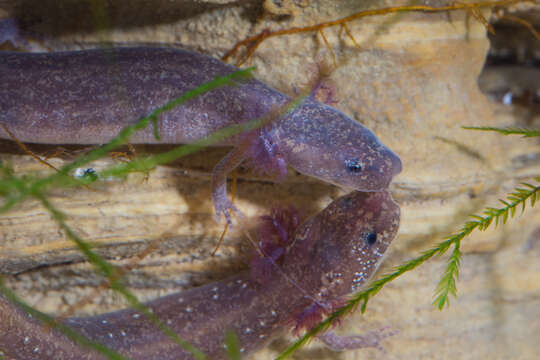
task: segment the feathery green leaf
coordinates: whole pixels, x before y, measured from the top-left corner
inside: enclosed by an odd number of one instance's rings
[[[362,313],[366,310],[368,301],[370,297],[396,278],[413,269],[435,256],[444,254],[453,244],[454,249],[448,263],[444,274],[436,288],[434,304],[438,309],[442,309],[449,304],[449,296],[456,297],[457,293],[456,281],[459,275],[459,269],[461,258],[460,244],[461,240],[477,229],[482,231],[487,229],[493,221],[509,213],[513,217],[513,209],[526,202],[528,198],[537,199],[540,195],[540,186],[526,185],[530,190],[520,191],[515,190],[504,201],[508,204],[501,208],[487,208],[483,211],[483,215],[471,215],[472,220],[466,222],[460,231],[450,236],[431,249],[425,251],[419,256],[395,268],[393,272],[384,275],[370,284],[368,288],[354,295],[346,305],[338,309],[310,330],[277,357],[278,360],[284,359],[292,354],[319,333],[326,331],[330,326],[352,311],[360,304]],[[540,182],[539,176],[535,181]]]

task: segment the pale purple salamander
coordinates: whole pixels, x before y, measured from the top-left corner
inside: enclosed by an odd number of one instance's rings
[[[369,193],[353,192],[336,200],[325,209],[292,231],[295,224],[289,215],[275,215],[266,221],[276,227],[271,231],[259,231],[261,246],[269,256],[255,261],[252,271],[208,285],[163,297],[147,304],[153,313],[180,335],[206,354],[209,359],[225,359],[224,332],[231,329],[238,335],[241,353],[246,355],[267,344],[270,340],[292,328],[309,329],[325,315],[344,302],[347,295],[355,291],[375,272],[385,252],[398,231],[400,211],[387,191]],[[193,358],[161,332],[143,315],[131,309],[91,317],[67,319],[66,324],[76,329],[89,338],[99,342],[133,359],[151,360],[188,359]],[[99,354],[78,347],[55,329],[46,328],[0,297],[0,348],[8,359],[74,360],[103,359]],[[377,345],[359,336],[341,337],[329,332],[321,339],[336,349]],[[267,277],[259,276],[271,257],[275,262],[274,269]],[[278,263],[281,270],[275,271]]]
[[[213,58],[185,50],[138,47],[52,53],[32,53],[0,52],[0,120],[20,141],[55,144],[98,144],[107,142],[126,126],[134,123],[158,107],[192,89],[221,75],[228,74],[238,69]],[[224,214],[229,221],[229,210],[235,209],[226,196],[226,175],[246,159],[258,170],[282,178],[286,173],[287,164],[302,173],[337,185],[362,191],[378,191],[387,188],[393,177],[401,171],[401,160],[381,143],[371,131],[339,111],[310,97],[291,113],[248,136],[236,136],[219,145],[234,145],[234,149],[216,165],[213,175],[213,200],[217,215]],[[201,96],[160,116],[159,127],[160,141],[156,140],[150,127],[130,138],[130,143],[189,143],[202,138],[221,128],[259,118],[289,102],[290,98],[257,80],[253,79],[235,86],[223,87]],[[0,138],[10,139],[9,135],[0,127]]]

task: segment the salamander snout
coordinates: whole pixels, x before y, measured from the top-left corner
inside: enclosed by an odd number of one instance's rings
[[[335,157],[339,159],[337,162],[341,164],[341,169],[334,170],[335,178],[330,181],[332,182],[347,186],[360,191],[379,191],[387,189],[394,177],[400,173],[402,169],[402,163],[399,157],[390,150],[381,144],[375,151],[357,152],[352,151],[341,153],[336,153]]]

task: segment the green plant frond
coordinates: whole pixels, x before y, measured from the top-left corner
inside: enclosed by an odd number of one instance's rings
[[[457,290],[456,281],[459,276],[459,269],[461,257],[461,253],[460,248],[461,240],[457,240],[454,245],[454,250],[451,256],[444,274],[436,288],[435,295],[435,299],[433,303],[439,310],[443,309],[445,305],[449,305],[449,297],[453,295],[454,299],[457,295]]]
[[[511,127],[500,128],[496,127],[482,127],[462,126],[462,128],[468,130],[487,131],[491,131],[499,133],[505,135],[521,135],[524,137],[536,137],[540,136],[540,130],[536,130],[523,128]]]
[[[36,182],[32,186],[33,191],[39,191],[45,187],[59,182],[61,185],[65,180],[65,178],[74,179],[68,174],[77,168],[83,167],[87,164],[100,158],[105,156],[107,153],[128,142],[130,136],[135,132],[146,128],[150,121],[155,121],[163,113],[183,104],[189,100],[223,86],[232,85],[237,81],[241,81],[250,77],[254,67],[251,67],[244,70],[237,71],[225,76],[218,77],[192,90],[188,91],[184,94],[160,107],[155,110],[149,115],[143,118],[136,123],[121,130],[120,134],[106,144],[96,149],[68,164],[62,167],[58,173]]]
[[[244,70],[239,70],[228,75],[219,77],[183,94],[177,98],[156,109],[149,115],[143,118],[136,123],[123,129],[120,134],[109,142],[64,166],[56,173],[50,176],[40,179],[21,179],[14,177],[12,171],[4,166],[1,166],[3,178],[8,180],[2,184],[1,188],[4,190],[10,186],[15,187],[15,191],[8,192],[11,197],[20,201],[31,195],[40,194],[50,186],[86,185],[94,181],[92,178],[80,179],[76,179],[69,174],[77,168],[83,167],[93,161],[105,156],[109,152],[126,143],[134,132],[144,129],[150,122],[158,119],[159,115],[196,97],[223,86],[232,85],[249,78],[255,67],[251,67]],[[217,137],[210,139],[209,144],[213,141],[219,141],[228,136],[235,135],[234,131],[229,132],[223,130],[222,137]],[[17,201],[8,201],[0,207],[0,212],[9,210]],[[249,124],[256,127],[259,123]],[[118,171],[116,176],[122,176]],[[241,128],[238,132],[246,129]],[[143,169],[152,168],[148,166]]]
[[[44,206],[53,216],[62,229],[66,234],[78,247],[81,252],[87,257],[90,262],[106,276],[112,289],[121,294],[127,301],[131,307],[139,311],[153,322],[162,332],[173,340],[177,344],[192,354],[198,360],[204,360],[205,356],[202,352],[186,341],[178,336],[171,328],[166,325],[158,318],[143,304],[139,302],[135,295],[128,290],[122,283],[122,278],[115,267],[91,250],[90,246],[73,231],[64,221],[65,215],[57,209],[47,200],[45,196],[38,196]]]
[[[405,273],[414,269],[431,258],[446,253],[450,246],[455,245],[443,276],[436,288],[434,304],[437,308],[442,310],[449,302],[449,296],[457,297],[456,281],[459,276],[459,268],[462,254],[460,248],[461,240],[477,229],[482,231],[487,229],[491,223],[510,211],[510,218],[518,205],[526,202],[529,197],[532,203],[540,198],[540,186],[526,185],[528,189],[514,190],[504,201],[505,206],[501,208],[487,208],[483,211],[484,216],[478,215],[469,215],[472,219],[467,221],[459,232],[451,235],[431,249],[424,251],[417,257],[397,267],[391,272],[372,282],[368,288],[354,295],[345,306],[337,310],[305,334],[277,357],[277,359],[284,359],[292,354],[317,334],[325,331],[333,324],[360,305],[361,311],[365,312],[369,299],[387,284]],[[535,181],[540,182],[539,176]]]
[[[225,340],[224,342],[228,358],[231,360],[240,360],[241,358],[241,352],[238,337],[234,331],[230,330],[225,332]]]

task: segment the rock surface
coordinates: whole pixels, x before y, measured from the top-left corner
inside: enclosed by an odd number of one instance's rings
[[[415,256],[457,230],[467,219],[467,215],[496,204],[519,183],[540,175],[540,147],[538,141],[463,130],[460,126],[521,126],[511,109],[490,102],[478,89],[477,82],[489,46],[484,26],[462,11],[435,14],[415,13],[369,17],[346,24],[360,48],[336,28],[324,29],[331,53],[320,34],[308,33],[272,38],[262,44],[247,64],[257,65],[257,77],[289,95],[317,76],[318,63],[332,63],[332,51],[339,67],[329,76],[336,89],[337,107],[363,123],[402,158],[404,170],[392,186],[393,195],[403,208],[400,234],[380,273]],[[458,287],[459,297],[451,302],[450,308],[440,312],[431,305],[434,289],[444,270],[446,258],[436,258],[388,285],[370,303],[365,316],[358,313],[344,322],[342,333],[360,333],[387,326],[400,332],[382,343],[387,354],[371,349],[335,354],[315,343],[297,352],[297,359],[407,359],[411,358],[434,359],[534,359],[539,357],[540,311],[540,213],[530,209],[503,227],[475,233],[463,242],[464,255]],[[230,231],[216,258],[210,256],[223,227],[214,222],[210,199],[210,174],[213,166],[227,150],[210,149],[144,175],[136,174],[123,181],[108,181],[92,189],[54,189],[50,194],[52,202],[69,215],[69,224],[86,239],[100,245],[95,249],[115,264],[132,266],[126,280],[142,301],[227,276],[244,266],[241,255],[246,243],[238,227]],[[97,33],[90,27],[58,27],[64,17],[75,16],[93,24],[81,9],[56,9],[53,1],[44,1],[42,7],[33,12],[22,12],[31,2],[19,1],[13,13],[27,14],[25,20],[33,30],[56,35],[45,44],[52,50],[88,47],[105,40],[115,43],[154,43],[179,45],[219,57],[241,39],[267,28],[275,29],[306,25],[343,17],[364,9],[356,2],[288,1],[290,16],[254,1],[241,6],[231,1],[154,1],[152,6],[126,12],[127,1],[116,1],[104,19],[112,31]],[[0,217],[0,270],[9,286],[29,302],[44,311],[62,314],[72,309],[78,314],[108,311],[125,306],[121,298],[99,287],[101,280],[38,202],[27,201]],[[309,213],[316,212],[342,193],[340,189],[291,172],[282,185],[240,170],[236,204],[249,215],[264,214],[275,199],[285,199]],[[11,163],[17,173],[47,174],[51,172],[21,152],[10,142],[1,142],[1,160]],[[285,348],[288,340],[281,339],[256,355],[254,359],[269,359]],[[51,158],[52,165],[60,166],[78,153],[71,148],[68,155]],[[108,157],[92,165],[97,169],[119,161]],[[56,147],[31,147],[37,153],[53,153]],[[372,1],[372,8],[390,6],[390,2]],[[164,150],[139,146],[137,153]]]

